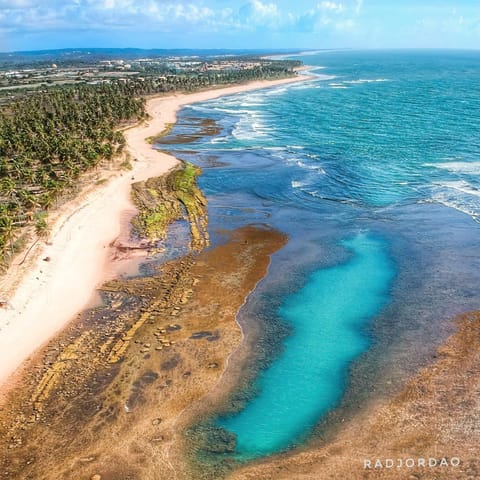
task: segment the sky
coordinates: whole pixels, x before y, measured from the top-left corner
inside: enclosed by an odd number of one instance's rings
[[[480,0],[292,0],[59,0],[0,0],[0,51],[10,51],[64,48],[91,48],[95,47],[271,49],[378,48],[480,48]]]

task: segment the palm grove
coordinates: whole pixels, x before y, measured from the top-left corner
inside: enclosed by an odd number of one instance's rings
[[[125,140],[119,128],[145,118],[145,95],[177,91],[193,91],[198,89],[259,79],[279,78],[291,75],[296,62],[271,62],[253,69],[222,72],[213,71],[201,74],[158,76],[153,75],[129,80],[44,88],[4,103],[0,111],[0,261],[5,267],[12,255],[26,244],[32,226],[38,238],[48,235],[47,211],[76,190],[81,175],[97,166],[102,161],[117,158],[124,148]]]

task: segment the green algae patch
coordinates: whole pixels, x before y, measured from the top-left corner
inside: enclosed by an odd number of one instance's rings
[[[201,173],[201,169],[189,163],[182,163],[182,165],[164,176],[151,178],[146,181],[134,183],[132,192],[133,200],[139,212],[132,222],[136,233],[152,241],[163,240],[166,236],[168,225],[179,220],[187,220],[190,226],[191,240],[191,248],[198,251],[209,245],[207,229],[208,219],[206,209],[206,199],[197,185],[197,178]]]
[[[219,134],[222,130],[218,125],[215,120],[202,118],[189,117],[184,120],[188,120],[188,128],[180,133],[172,135],[172,132],[174,124],[168,124],[164,131],[160,134],[154,137],[148,137],[162,145],[171,145],[186,144],[194,142],[201,138],[215,136]]]
[[[197,175],[201,174],[201,169],[199,167],[195,167],[193,164],[186,162],[183,169],[177,170],[172,173],[168,179],[173,191],[182,192],[187,194],[191,194],[196,186],[196,181]]]
[[[149,144],[153,144],[158,140],[165,136],[169,135],[173,129],[175,123],[166,123],[164,130],[159,133],[159,134],[152,136],[147,137],[146,140]]]

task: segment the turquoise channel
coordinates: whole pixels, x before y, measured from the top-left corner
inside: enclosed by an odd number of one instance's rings
[[[316,271],[309,276],[303,288],[287,297],[278,312],[281,317],[293,327],[293,334],[285,339],[283,352],[257,379],[258,394],[240,412],[218,419],[218,425],[235,434],[237,441],[235,456],[239,460],[249,460],[282,451],[302,441],[324,414],[337,405],[345,390],[348,368],[352,361],[368,349],[370,343],[368,329],[371,320],[389,301],[389,289],[395,272],[384,241],[366,233],[361,233],[352,238],[344,240],[341,244],[352,253],[344,263]]]

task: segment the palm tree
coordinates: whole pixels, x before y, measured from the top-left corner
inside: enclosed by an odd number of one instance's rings
[[[35,215],[35,232],[38,238],[41,239],[48,238],[48,237],[50,233],[50,228],[46,220],[46,213],[44,212],[40,212]]]
[[[0,215],[0,243],[2,246],[2,253],[5,258],[6,250],[9,246],[12,254],[13,252],[13,244],[15,236],[14,231],[14,225],[11,217],[5,214]]]

